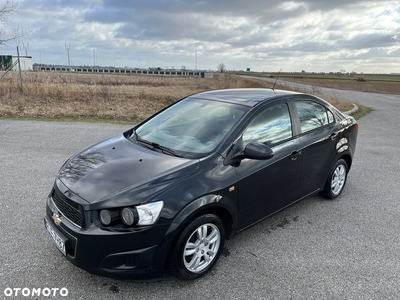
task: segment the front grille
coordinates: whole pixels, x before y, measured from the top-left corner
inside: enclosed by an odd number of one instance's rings
[[[52,198],[56,206],[60,213],[75,225],[82,229],[83,225],[83,216],[80,210],[78,209],[80,204],[76,204],[78,208],[73,207],[72,205],[68,203],[66,197],[62,195],[59,195],[54,189],[52,196]]]

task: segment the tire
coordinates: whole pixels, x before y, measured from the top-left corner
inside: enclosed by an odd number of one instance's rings
[[[320,194],[324,197],[328,199],[334,199],[340,195],[344,188],[347,179],[348,167],[346,161],[342,159],[339,159],[335,165],[332,172],[328,178],[325,184],[325,186],[323,190]]]
[[[169,266],[173,275],[184,280],[192,280],[196,279],[210,271],[217,261],[223,248],[225,240],[225,228],[223,223],[217,215],[213,214],[204,214],[191,221],[183,230],[179,236],[176,243],[171,252]]]

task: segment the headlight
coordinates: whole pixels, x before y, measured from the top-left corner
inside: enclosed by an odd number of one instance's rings
[[[157,221],[161,211],[163,207],[163,201],[157,201],[159,202],[155,202],[143,205],[137,206],[136,208],[139,218],[137,225],[151,225],[155,223]]]
[[[99,212],[99,217],[101,224],[107,226],[112,223],[116,226],[122,222],[125,226],[134,226],[136,225],[141,226],[152,225],[156,223],[160,215],[161,211],[163,207],[163,201],[154,202],[146,204],[132,207],[119,208],[111,209],[104,209]]]
[[[100,220],[102,224],[107,226],[108,225],[113,221],[117,219],[118,217],[118,213],[113,211],[114,212],[112,212],[108,210],[101,210],[100,213]]]
[[[136,209],[137,208],[131,208],[125,207],[127,208],[123,208],[121,212],[121,218],[124,224],[128,226],[136,225],[139,219],[138,213]]]

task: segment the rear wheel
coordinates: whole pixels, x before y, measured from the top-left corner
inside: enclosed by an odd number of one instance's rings
[[[346,161],[342,159],[338,160],[333,169],[333,171],[328,178],[325,185],[324,189],[320,194],[324,197],[328,199],[333,199],[339,196],[341,193],[345,185],[347,177],[348,169]]]
[[[182,232],[179,237],[176,244],[171,253],[170,260],[170,268],[173,274],[181,279],[192,280],[201,276],[208,272],[215,264],[219,257],[223,247],[225,239],[225,230],[224,225],[220,218],[214,214],[204,214],[191,221]]]

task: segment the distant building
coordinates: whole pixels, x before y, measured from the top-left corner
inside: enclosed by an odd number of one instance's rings
[[[0,70],[6,70],[11,66],[18,60],[18,56],[6,55],[0,55]],[[33,70],[32,56],[20,56],[20,63],[21,69],[22,71]],[[18,71],[18,64],[16,64],[13,69],[14,71]]]
[[[38,71],[61,72],[88,73],[116,74],[129,74],[142,75],[146,75],[177,76],[186,76],[190,77],[211,78],[214,76],[212,71],[174,69],[150,68],[149,69],[129,68],[93,66],[74,66],[54,65],[40,64],[35,63],[33,66],[33,69]]]

